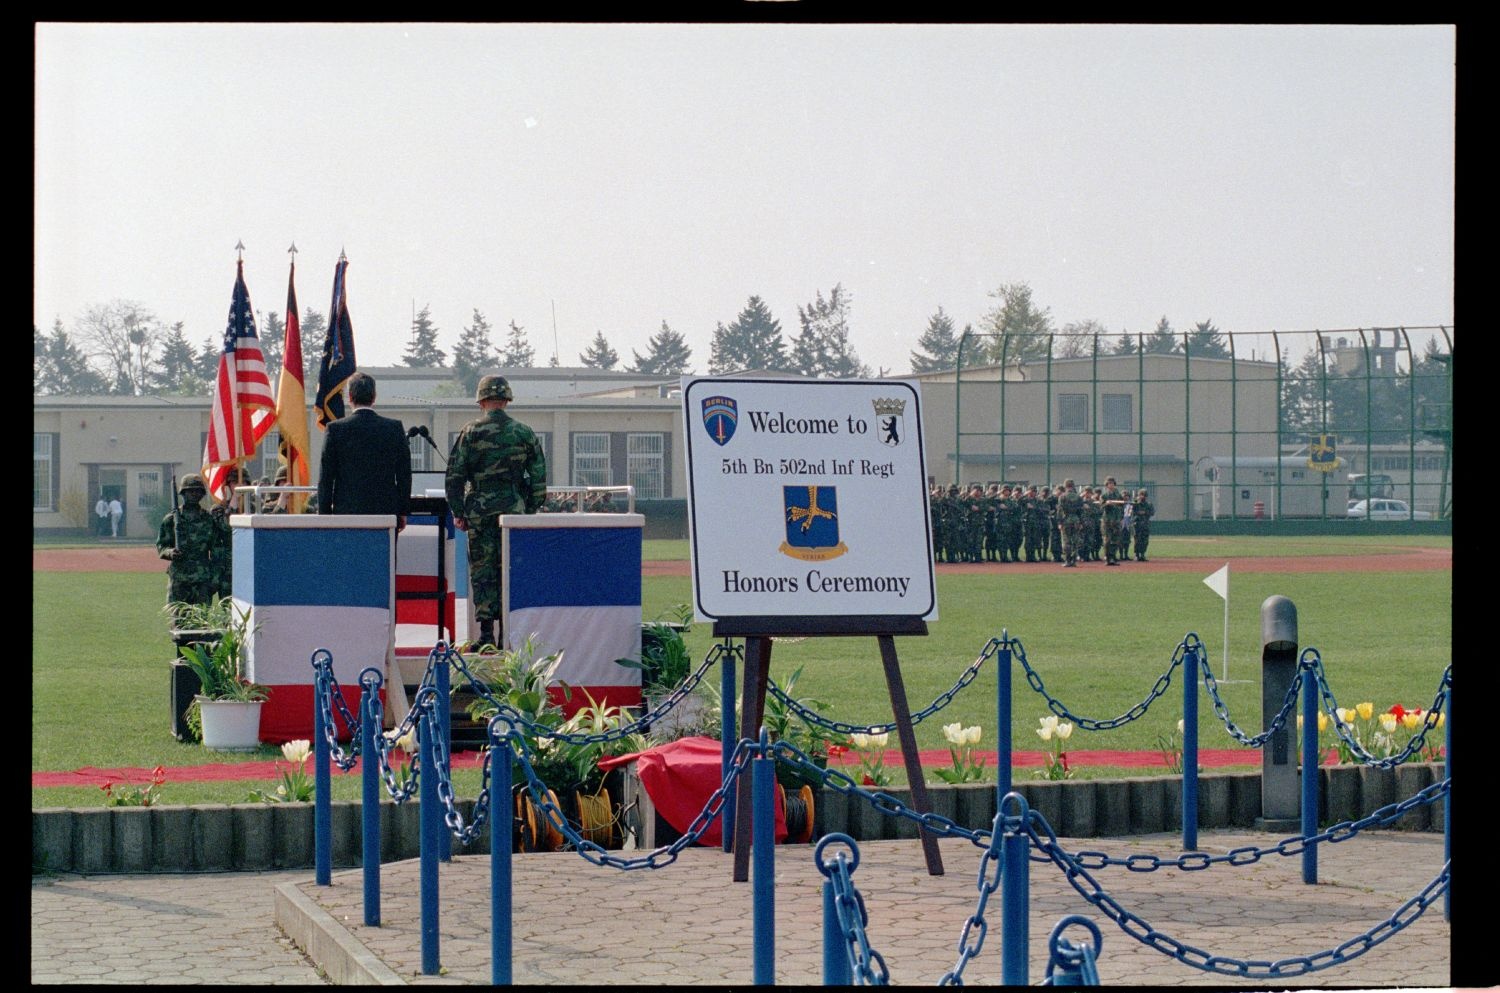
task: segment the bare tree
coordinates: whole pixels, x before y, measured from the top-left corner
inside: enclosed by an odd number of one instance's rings
[[[1056,358],[1069,358],[1088,357],[1094,354],[1095,342],[1104,338],[1108,333],[1103,324],[1094,318],[1080,321],[1070,322],[1063,327],[1054,342],[1052,355]],[[1107,345],[1099,354],[1107,354]]]
[[[88,308],[76,323],[76,332],[80,343],[105,366],[107,379],[114,383],[116,392],[143,395],[154,377],[154,351],[166,336],[166,330],[153,312],[133,301],[115,300],[105,304],[97,304]]]

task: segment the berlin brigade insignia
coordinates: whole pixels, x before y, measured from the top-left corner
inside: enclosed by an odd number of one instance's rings
[[[733,437],[737,424],[737,405],[734,399],[724,396],[712,396],[705,398],[702,402],[703,411],[702,416],[705,428],[709,436],[716,444],[723,446]]]
[[[1325,473],[1333,471],[1339,467],[1341,462],[1336,453],[1336,435],[1330,434],[1318,434],[1312,436],[1309,448],[1308,466],[1312,469]]]
[[[800,486],[784,486],[784,515],[786,539],[778,548],[783,554],[806,561],[822,561],[838,557],[849,550],[839,539],[836,487],[830,486],[804,485]]]
[[[878,398],[872,401],[878,428],[878,437],[886,446],[899,446],[905,438],[904,415],[905,400]]]

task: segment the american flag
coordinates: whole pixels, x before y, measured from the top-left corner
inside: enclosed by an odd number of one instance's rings
[[[256,329],[254,315],[243,276],[243,262],[239,260],[225,335],[224,347],[219,360],[203,460],[208,492],[216,500],[226,500],[232,495],[226,486],[229,470],[242,463],[254,454],[260,440],[275,422],[273,417],[253,417],[256,410],[274,410],[275,402]]]

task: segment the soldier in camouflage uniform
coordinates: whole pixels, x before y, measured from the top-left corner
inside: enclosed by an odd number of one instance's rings
[[[1091,485],[1082,487],[1081,496],[1083,500],[1082,519],[1082,529],[1080,537],[1080,558],[1084,561],[1098,561],[1097,549],[1100,532],[1100,514],[1098,504]]]
[[[1154,512],[1154,505],[1149,501],[1147,490],[1143,488],[1138,490],[1132,509],[1134,537],[1134,556],[1137,561],[1146,562],[1146,552],[1150,537],[1150,522]]]
[[[985,489],[983,498],[984,514],[984,561],[1000,562],[998,525],[999,521],[999,484],[992,483]]]
[[[496,630],[500,612],[500,529],[498,518],[501,514],[536,513],[546,501],[546,464],[540,441],[529,427],[513,419],[504,409],[514,394],[505,378],[488,374],[480,380],[475,397],[484,414],[463,427],[454,442],[447,464],[445,483],[446,494],[456,527],[468,533],[471,584],[475,615],[479,623],[481,644],[499,645],[502,633]]]
[[[168,603],[179,602],[201,604],[210,602],[215,594],[228,595],[229,530],[226,513],[219,504],[210,512],[201,505],[207,489],[201,475],[194,473],[184,476],[178,490],[182,498],[181,508],[168,513],[161,523],[156,545],[159,557],[168,561]]]
[[[1102,538],[1107,565],[1117,567],[1123,520],[1123,511],[1126,500],[1125,495],[1119,491],[1114,477],[1107,477],[1101,499],[1103,518],[1102,524],[1103,530]]]
[[[1044,518],[1044,526],[1046,530],[1046,541],[1045,548],[1053,563],[1061,563],[1063,559],[1061,547],[1061,541],[1058,525],[1058,499],[1062,492],[1062,487],[1043,486],[1042,491],[1042,498],[1045,511]]]
[[[976,483],[971,485],[964,497],[964,506],[966,526],[964,544],[964,561],[969,562],[981,561],[984,529],[984,505],[982,487]]]
[[[1064,567],[1076,567],[1083,524],[1084,501],[1076,489],[1072,478],[1064,481],[1062,494],[1058,499],[1058,509]]]
[[[1045,534],[1043,522],[1043,507],[1036,485],[1032,484],[1026,490],[1022,498],[1023,531],[1025,542],[1025,554],[1027,563],[1045,560]]]

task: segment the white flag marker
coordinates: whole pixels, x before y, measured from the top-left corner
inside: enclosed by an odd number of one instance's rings
[[[1229,616],[1228,599],[1230,566],[1227,561],[1220,569],[1205,578],[1203,582],[1224,600],[1224,641],[1223,682],[1228,682],[1228,654]]]

